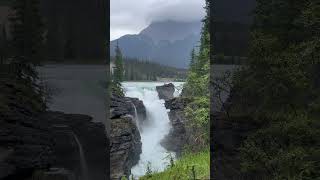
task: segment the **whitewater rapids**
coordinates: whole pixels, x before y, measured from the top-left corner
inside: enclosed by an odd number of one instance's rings
[[[142,150],[138,164],[131,169],[131,173],[135,178],[140,177],[146,174],[146,170],[149,163],[149,166],[153,172],[160,172],[164,170],[168,166],[170,162],[170,158],[169,153],[174,159],[176,155],[172,152],[168,152],[165,148],[160,145],[161,140],[169,133],[171,127],[170,122],[168,115],[168,111],[164,105],[164,100],[159,100],[158,94],[156,90],[156,86],[160,86],[166,84],[161,82],[123,82],[122,85],[124,89],[126,97],[131,97],[138,98],[143,101],[146,108],[147,114],[147,123],[141,127],[140,126],[141,132]],[[183,83],[179,82],[174,82],[175,87],[181,87]],[[176,96],[180,93],[177,89],[174,96]]]

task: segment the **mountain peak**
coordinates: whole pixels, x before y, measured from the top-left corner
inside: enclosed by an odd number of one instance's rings
[[[144,59],[148,59],[159,64],[181,68],[187,68],[189,63],[190,55],[191,50],[196,46],[200,39],[200,34],[202,25],[200,21],[194,22],[180,22],[170,20],[154,22],[138,34],[134,35],[125,35],[117,40],[111,41],[111,45],[110,50],[111,56],[114,56],[115,48],[118,40],[121,49],[124,56],[133,58]]]
[[[140,35],[144,35],[150,37],[156,43],[158,43],[163,40],[173,42],[178,40],[182,40],[191,35],[196,35],[200,34],[201,28],[201,21],[186,22],[182,22],[170,20],[165,20],[167,21],[157,21],[153,22],[146,28],[140,32]]]

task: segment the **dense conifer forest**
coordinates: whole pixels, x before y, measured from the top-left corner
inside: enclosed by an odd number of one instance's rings
[[[184,81],[186,78],[187,70],[185,69],[181,69],[160,64],[148,61],[138,60],[140,59],[127,58],[123,57],[122,60],[123,61],[124,75],[123,80],[126,81],[156,81],[167,80],[180,81]],[[111,60],[112,62],[116,62],[114,57],[112,57]]]
[[[251,32],[251,38],[248,58],[241,69],[234,75],[231,96],[228,103],[228,108],[225,109],[227,121],[231,121],[239,127],[252,127],[245,136],[244,141],[237,142],[241,144],[237,154],[231,158],[239,159],[240,165],[237,177],[247,177],[247,179],[319,179],[320,135],[319,127],[320,81],[320,38],[319,34],[320,22],[320,3],[316,0],[257,0],[257,6],[254,12],[254,22]],[[217,122],[220,119],[212,119]]]

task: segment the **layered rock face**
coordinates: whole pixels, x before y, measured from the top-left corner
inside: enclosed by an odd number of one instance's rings
[[[87,176],[91,180],[103,180],[108,176],[107,172],[108,150],[108,141],[105,130],[105,126],[101,123],[92,122],[92,118],[86,115],[66,114],[59,112],[47,112],[40,117],[47,120],[51,125],[50,131],[54,136],[54,142],[55,146],[53,148],[56,159],[55,164],[54,162],[55,167],[61,167],[74,172],[81,177]],[[83,160],[81,156],[80,148],[82,148],[83,154]],[[85,163],[85,167],[81,167],[81,163]]]
[[[134,98],[123,97],[117,96],[113,94],[111,97],[111,109],[110,107],[111,115],[111,122],[110,145],[110,154],[111,170],[110,174],[112,180],[118,180],[122,177],[128,177],[131,173],[131,168],[138,163],[140,155],[142,151],[142,146],[140,134],[138,127],[143,123],[146,118],[146,110],[143,102],[138,99]],[[139,118],[135,119],[136,111]],[[138,121],[140,118],[143,121]]]
[[[165,100],[169,100],[173,98],[174,96],[175,88],[173,84],[171,83],[167,84],[166,84],[162,86],[157,86],[156,89],[158,93],[159,98]]]
[[[107,163],[108,159],[107,144],[107,139],[104,125],[91,122],[91,117],[84,115],[65,114],[58,112],[47,112],[29,122],[13,124],[1,121],[0,136],[1,142],[0,177],[6,179],[24,179],[32,176],[35,172],[40,171],[46,175],[46,180],[50,180],[50,177],[64,177],[68,179],[71,177],[83,177],[84,170],[80,166],[81,158],[79,150],[80,146],[83,150],[84,162],[86,164],[89,180],[103,180],[107,177]],[[60,169],[53,174],[51,167]],[[61,175],[61,169],[66,169]],[[78,143],[75,138],[78,138]]]
[[[36,94],[29,86],[25,86],[20,80],[11,75],[10,71],[11,67],[7,66],[0,66],[0,116],[0,179],[25,179],[31,176],[34,169],[45,169],[51,165],[54,161],[53,154],[53,136],[49,132],[48,126],[40,119],[35,116],[42,110],[41,103],[38,98],[35,98]]]
[[[181,152],[183,147],[187,142],[188,138],[188,134],[187,130],[185,126],[186,118],[184,114],[184,108],[185,108],[187,104],[187,100],[183,98],[179,97],[178,98],[174,98],[166,101],[165,103],[165,107],[171,111],[169,112],[168,113],[169,117],[172,127],[169,133],[166,137],[162,142],[161,144],[168,150],[176,152],[179,155]]]
[[[87,171],[88,180],[105,180],[107,177],[108,140],[105,133],[105,128],[103,124],[95,123],[91,122],[91,117],[84,115],[65,114],[60,112],[49,112],[45,111],[41,108],[42,104],[35,100],[38,95],[29,87],[9,76],[1,74],[0,83],[1,90],[0,97],[0,179],[6,180],[20,180],[29,179],[33,176],[41,180],[45,180],[58,179],[54,177],[61,179],[72,180],[75,178],[83,177],[83,170]],[[80,164],[85,164],[86,168],[80,167]],[[80,154],[80,147],[82,151]]]
[[[140,134],[137,127],[134,123],[132,117],[128,116],[124,116],[119,118],[113,119],[111,121],[111,134],[110,138],[111,142],[110,147],[110,152],[111,180],[119,180],[122,176],[128,177],[131,173],[130,171],[133,166],[138,163],[139,159],[139,155],[141,154],[142,150],[142,146]]]
[[[167,150],[176,152],[178,156],[181,152],[183,147],[187,142],[188,138],[188,134],[187,129],[185,126],[186,118],[184,114],[184,110],[188,102],[189,101],[185,98],[179,97],[174,98],[174,94],[175,88],[174,86],[171,82],[170,84],[166,84],[162,86],[157,86],[156,88],[159,95],[159,98],[165,100],[165,107],[170,110],[168,114],[172,128],[170,130],[168,135],[162,140],[161,145],[167,149]]]

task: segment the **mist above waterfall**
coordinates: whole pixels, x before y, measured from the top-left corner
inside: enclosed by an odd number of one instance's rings
[[[168,166],[170,161],[169,157],[169,153],[174,157],[175,155],[173,152],[168,152],[165,148],[160,145],[161,140],[168,134],[171,127],[168,115],[167,110],[164,105],[164,100],[159,100],[158,94],[156,90],[156,86],[164,85],[166,83],[154,82],[126,82],[122,84],[125,91],[126,96],[131,97],[138,98],[143,101],[147,111],[147,119],[145,124],[140,127],[141,131],[142,151],[138,164],[132,168],[131,172],[135,177],[139,177],[145,175],[148,164],[149,164],[152,171],[162,171]],[[183,83],[173,83],[177,86]]]

